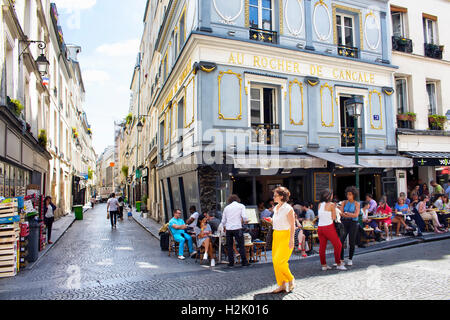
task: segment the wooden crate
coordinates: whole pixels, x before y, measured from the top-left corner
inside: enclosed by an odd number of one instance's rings
[[[9,244],[13,243],[17,241],[17,238],[13,230],[13,234],[9,236],[0,236],[0,244]]]
[[[17,273],[17,269],[15,265],[11,265],[13,266],[0,266],[0,278],[12,277],[16,276]]]

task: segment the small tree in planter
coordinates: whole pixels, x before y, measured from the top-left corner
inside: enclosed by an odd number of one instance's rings
[[[121,168],[122,173],[126,179],[128,177],[128,173],[129,167],[125,165]]]
[[[142,198],[141,210],[146,213],[147,211],[147,202],[148,198],[145,194]]]
[[[428,117],[430,125],[430,129],[435,130],[444,130],[444,126],[446,121],[447,121],[446,117],[441,115],[429,115]]]
[[[24,108],[24,107],[20,101],[15,99],[11,99],[12,107],[13,105],[13,110],[14,114],[18,117],[20,117],[21,114]]]
[[[38,139],[38,143],[44,148],[46,148],[47,144],[47,137],[46,130],[43,129],[39,131]]]

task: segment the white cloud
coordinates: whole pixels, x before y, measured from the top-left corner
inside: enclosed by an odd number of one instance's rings
[[[85,70],[87,71],[83,71],[83,78],[86,83],[96,83],[103,84],[111,79],[109,74],[107,72],[99,70]]]
[[[131,39],[125,41],[107,44],[103,44],[96,49],[96,52],[109,56],[114,57],[133,56],[137,56],[139,49],[140,41],[137,39]]]
[[[97,0],[54,0],[58,9],[75,10],[80,10],[92,8],[96,4]]]

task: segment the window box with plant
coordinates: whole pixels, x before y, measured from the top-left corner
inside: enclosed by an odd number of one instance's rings
[[[397,120],[402,121],[409,121],[414,122],[416,119],[416,114],[411,112],[407,112],[407,113],[398,114],[397,116]]]
[[[7,104],[11,111],[19,118],[21,114],[24,109],[24,107],[20,101],[15,99],[10,99],[8,96],[7,99]]]
[[[44,148],[48,147],[47,146],[47,135],[46,130],[43,129],[39,131],[38,139],[38,143]]]
[[[445,116],[439,115],[429,115],[428,117],[430,129],[433,130],[444,130],[445,122],[446,124],[447,119]]]

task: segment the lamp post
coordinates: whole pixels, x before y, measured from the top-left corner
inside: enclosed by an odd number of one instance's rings
[[[345,101],[345,108],[350,117],[354,118],[355,142],[355,161],[356,167],[355,171],[356,179],[356,188],[358,191],[358,201],[359,199],[359,160],[359,133],[358,120],[361,115],[363,106],[364,105],[364,101],[361,96],[352,96],[352,98]]]
[[[45,55],[44,54],[44,49],[46,48],[46,44],[44,41],[28,40],[21,40],[27,44],[19,56],[20,57],[22,56],[32,43],[36,43],[38,44],[38,48],[41,50],[41,54],[39,56],[35,61],[39,72],[42,77],[48,74],[48,69],[50,64]]]

